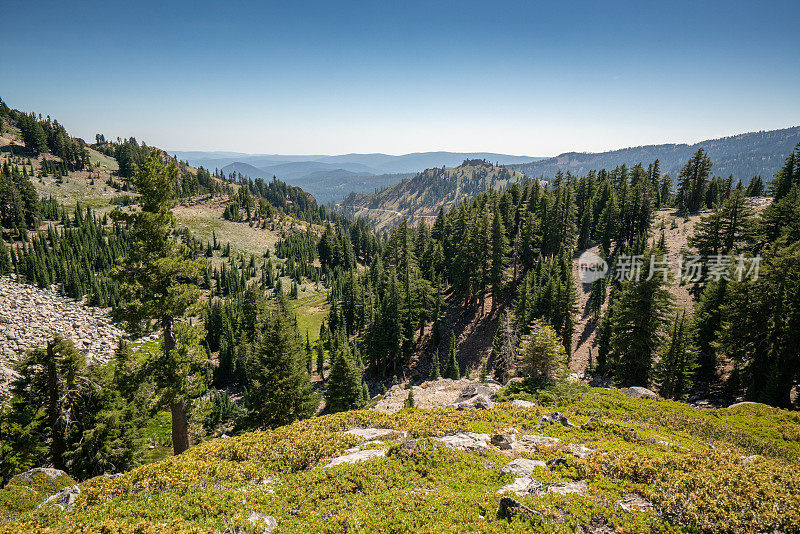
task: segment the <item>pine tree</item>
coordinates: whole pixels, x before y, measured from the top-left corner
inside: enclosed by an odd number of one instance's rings
[[[673,298],[664,286],[665,282],[661,276],[656,275],[647,281],[645,276],[623,283],[618,297],[611,308],[610,325],[611,331],[610,344],[616,360],[615,378],[621,386],[645,386],[649,383],[653,361],[660,346],[662,337],[662,329],[666,324]],[[643,265],[650,265],[650,254],[644,254]]]
[[[540,320],[535,320],[531,327],[531,333],[524,342],[521,358],[521,373],[525,376],[549,382],[555,382],[565,379],[567,374],[567,354],[557,332],[548,324]]]
[[[692,379],[696,368],[697,350],[693,342],[693,334],[691,324],[686,318],[685,311],[676,315],[670,337],[664,344],[661,354],[661,358],[654,368],[654,375],[655,381],[659,388],[659,392],[662,397],[679,400],[689,393],[692,383]]]
[[[305,356],[295,320],[290,311],[285,296],[279,295],[275,303],[275,309],[264,318],[260,325],[258,339],[252,354],[247,362],[247,373],[248,381],[245,398],[250,421],[254,426],[272,428],[311,416],[320,402],[312,387],[305,366]]]
[[[368,403],[371,399],[369,388],[366,381],[362,381],[362,385],[364,404]]]
[[[113,312],[115,318],[122,321],[133,331],[148,331],[155,323],[163,330],[163,349],[156,366],[159,371],[157,385],[172,413],[172,434],[174,453],[179,454],[189,448],[188,423],[189,396],[187,396],[189,383],[200,370],[200,361],[205,360],[205,355],[179,349],[173,329],[175,318],[181,318],[199,299],[198,280],[206,268],[205,259],[193,259],[187,246],[169,239],[170,230],[174,225],[174,217],[171,211],[178,171],[173,162],[167,168],[160,162],[158,151],[153,151],[136,173],[134,182],[140,194],[140,211],[127,213],[116,210],[113,214],[114,220],[126,223],[131,227],[132,244],[122,265],[114,274],[116,281],[121,284],[120,291],[122,302]],[[82,211],[76,208],[76,216]]]
[[[458,380],[461,376],[458,362],[456,356],[456,342],[454,333],[451,332],[450,347],[448,357],[448,364],[446,373],[446,377],[451,379]]]
[[[493,343],[494,373],[495,378],[501,383],[505,383],[514,375],[517,363],[517,352],[519,341],[517,329],[514,319],[509,311],[505,311],[501,316],[499,320]]]
[[[502,299],[503,285],[509,245],[502,219],[499,210],[495,209],[492,225],[491,240],[491,278],[493,302],[493,309],[497,307]]]
[[[325,380],[324,371],[324,366],[325,360],[323,339],[320,337],[318,340],[316,347],[316,367],[317,373],[323,381]]]
[[[330,374],[325,389],[326,410],[330,413],[362,408],[364,404],[362,383],[363,379],[361,372],[357,367],[351,355],[349,347],[344,341],[334,353]]]
[[[429,380],[436,380],[440,378],[440,370],[439,351],[437,347],[432,358],[430,366],[429,376]]]
[[[410,386],[409,389],[408,395],[405,403],[405,407],[408,408],[415,408],[415,405],[414,390],[413,386]]]
[[[0,275],[9,274],[12,270],[13,266],[8,252],[8,248],[5,243],[1,234],[0,237]]]
[[[703,203],[709,183],[709,177],[711,168],[713,164],[703,148],[700,148],[689,160],[682,169],[678,181],[678,188],[676,201],[679,211],[686,213],[693,213],[698,211],[702,207]]]

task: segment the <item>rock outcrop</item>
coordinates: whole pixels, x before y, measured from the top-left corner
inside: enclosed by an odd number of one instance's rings
[[[625,390],[625,395],[632,398],[641,399],[643,398],[648,399],[658,399],[658,395],[654,392],[646,388],[642,387],[634,386],[636,387],[630,387]]]
[[[119,339],[126,334],[113,324],[106,310],[88,306],[59,294],[55,285],[45,289],[17,282],[13,275],[0,278],[0,390],[6,388],[8,382],[14,375],[10,365],[25,351],[34,347],[42,347],[57,334],[72,341],[77,349],[85,353],[89,360],[107,361],[116,349]]]

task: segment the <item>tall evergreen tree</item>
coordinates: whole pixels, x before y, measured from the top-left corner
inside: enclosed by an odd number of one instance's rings
[[[318,396],[314,393],[305,364],[306,359],[296,322],[289,309],[285,295],[279,294],[275,302],[275,307],[260,324],[258,339],[252,354],[247,363],[247,373],[248,381],[245,398],[251,423],[259,427],[275,428],[311,416],[319,404]]]
[[[619,296],[612,309],[610,344],[616,360],[615,379],[622,386],[645,386],[649,383],[653,362],[661,343],[663,332],[672,303],[673,298],[666,288],[662,276],[656,275],[647,280],[645,276],[622,283]],[[643,265],[650,265],[650,254],[646,254],[643,259]]]
[[[440,373],[441,373],[440,369],[439,352],[438,347],[433,355],[431,362],[429,374],[429,380],[436,380],[440,378]]]
[[[497,307],[502,299],[505,270],[507,263],[507,257],[509,250],[509,245],[504,226],[499,210],[495,208],[491,234],[491,278],[493,302],[493,309]]]
[[[451,332],[450,345],[448,356],[448,362],[447,369],[445,375],[448,378],[456,380],[461,378],[461,374],[456,356],[456,342],[454,333]]]
[[[679,400],[687,395],[692,385],[692,381],[697,364],[697,350],[694,344],[694,333],[691,321],[686,319],[685,310],[681,313],[676,315],[670,336],[665,342],[661,352],[661,357],[654,367],[654,374],[655,382],[659,388],[659,392],[662,397]]]
[[[354,362],[349,347],[346,342],[342,342],[333,356],[330,374],[325,389],[326,410],[330,413],[362,408],[364,404],[362,383],[363,379],[361,371]]]
[[[1,235],[0,236],[0,275],[9,274],[12,270],[13,267],[12,264],[8,249]]]
[[[678,181],[678,188],[676,201],[678,209],[684,213],[692,213],[696,212],[703,207],[703,202],[709,182],[710,171],[713,164],[704,149],[700,148],[689,160],[682,169]]]
[[[114,317],[123,322],[133,331],[148,331],[155,323],[163,330],[162,351],[156,366],[161,372],[158,386],[172,413],[172,434],[174,453],[178,454],[189,448],[187,381],[191,380],[192,370],[197,367],[195,355],[183,350],[177,350],[176,339],[173,327],[175,319],[183,316],[199,299],[198,279],[206,269],[205,258],[195,259],[187,246],[170,239],[169,235],[174,223],[172,209],[178,171],[174,162],[165,168],[157,151],[153,151],[135,174],[134,182],[140,194],[140,211],[129,213],[116,210],[112,214],[115,220],[127,223],[131,229],[132,244],[127,257],[114,275],[121,286],[122,303],[113,311]]]

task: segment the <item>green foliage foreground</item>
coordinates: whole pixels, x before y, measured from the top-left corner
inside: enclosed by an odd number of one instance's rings
[[[258,532],[245,518],[254,511],[276,517],[279,532],[530,532],[572,532],[596,518],[603,518],[620,532],[797,532],[800,528],[800,415],[754,403],[722,410],[699,410],[676,402],[628,399],[617,391],[571,387],[568,397],[553,395],[553,405],[519,408],[505,402],[488,411],[442,409],[430,410],[407,409],[391,415],[370,411],[350,411],[302,421],[273,430],[206,442],[178,456],[135,469],[116,478],[100,477],[87,481],[73,511],[19,506],[9,496],[21,494],[12,484],[0,491],[0,514],[7,522],[0,532],[67,531],[94,532],[230,532],[241,526],[244,532]],[[394,445],[385,458],[321,469],[322,465],[356,443],[356,437],[338,432],[356,426],[384,427],[407,430],[415,439],[464,431],[537,433],[561,438],[562,446],[529,456],[535,459],[567,458],[565,462],[535,472],[533,477],[546,484],[579,480],[588,481],[588,494],[531,496],[519,499],[538,513],[531,519],[517,517],[510,522],[496,517],[500,487],[511,482],[513,476],[500,471],[511,458],[496,450],[480,453],[453,451],[425,439],[411,452]],[[655,510],[626,512],[617,505],[623,495],[633,492],[652,501]],[[558,409],[579,427],[567,428],[555,423],[536,430],[542,416]],[[584,444],[598,451],[586,460],[571,457],[566,446],[571,442]],[[751,462],[742,462],[742,456],[758,455]]]

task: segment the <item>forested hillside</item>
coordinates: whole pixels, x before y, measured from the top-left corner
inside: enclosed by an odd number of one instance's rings
[[[521,181],[523,174],[495,166],[485,160],[466,160],[460,165],[453,168],[440,168],[428,169],[409,179],[405,179],[395,185],[374,193],[349,195],[342,203],[345,212],[357,217],[364,217],[370,220],[380,228],[390,228],[398,223],[400,218],[405,216],[414,224],[421,219],[435,217],[440,206],[448,209],[465,198],[473,198],[480,193],[501,188]]]
[[[58,335],[17,355],[0,412],[3,482],[34,466],[52,466],[79,480],[129,470],[174,453],[182,459],[195,444],[230,434],[253,440],[252,430],[284,428],[268,440],[301,427],[336,441],[337,416],[308,423],[302,419],[377,406],[382,399],[403,394],[406,408],[415,407],[415,384],[472,376],[504,399],[521,395],[547,406],[576,403],[590,392],[579,381],[591,382],[670,399],[724,405],[745,399],[787,409],[797,408],[800,361],[794,342],[800,334],[800,145],[788,152],[772,180],[737,181],[713,175],[714,161],[700,148],[682,164],[675,187],[658,162],[557,176],[547,183],[475,159],[452,169],[431,169],[373,196],[363,210],[393,210],[372,226],[366,217],[350,218],[359,197],[351,197],[350,214],[330,213],[303,190],[283,183],[196,169],[134,139],[85,145],[90,171],[52,154],[52,147],[21,138],[19,113],[4,108],[1,118],[7,142],[0,174],[0,275],[14,274],[9,283],[52,284],[84,305],[104,307],[131,338],[151,332],[159,341],[119,341],[109,362],[87,358],[80,344]],[[764,455],[793,462],[792,433],[764,441],[678,414],[663,431],[693,433],[687,447],[722,439],[731,450]],[[43,490],[17,488],[18,480],[0,493],[0,515],[25,521]],[[580,320],[588,315],[595,324],[595,348],[567,381]],[[488,396],[464,393],[459,409],[488,409],[493,433],[500,419],[530,426],[532,420],[492,409]],[[693,218],[693,230],[680,250],[669,249],[666,213],[673,222]],[[321,449],[295,466],[302,470],[343,451],[311,439]],[[450,430],[483,423],[446,410],[439,420]],[[619,410],[640,410],[611,395],[599,416],[620,418]],[[581,494],[601,472],[585,471],[576,480]],[[575,278],[576,264],[592,275],[606,264],[608,277]],[[539,418],[535,419],[574,428],[558,413]],[[594,440],[599,427],[586,419],[586,436]],[[375,445],[359,452],[370,458],[386,450]],[[431,425],[425,417],[402,421],[402,425]],[[215,440],[211,462],[228,440]],[[791,519],[779,514],[771,524],[790,524]],[[582,252],[591,249],[597,255],[587,264]],[[64,201],[40,191],[62,191]],[[714,458],[706,458],[702,470],[712,469]],[[589,297],[579,301],[579,283]],[[181,465],[179,478],[192,469]]]
[[[732,176],[747,184],[752,177],[759,176],[768,181],[783,165],[786,154],[792,150],[800,138],[800,125],[785,129],[747,133],[690,144],[669,144],[634,147],[599,153],[583,153],[571,152],[543,160],[508,166],[531,177],[552,179],[558,171],[580,176],[593,169],[612,168],[622,163],[660,161],[662,172],[676,179],[684,162],[700,148],[704,149],[714,162],[714,174],[724,177]]]

